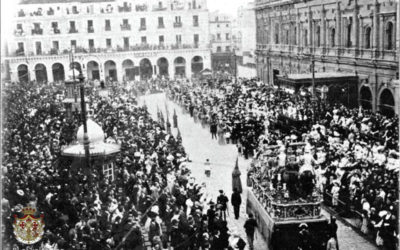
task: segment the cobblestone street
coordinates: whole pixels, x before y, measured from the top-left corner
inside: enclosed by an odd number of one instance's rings
[[[188,113],[183,112],[182,108],[172,102],[167,100],[164,94],[158,94],[147,96],[139,102],[145,101],[150,113],[157,119],[157,107],[165,113],[165,104],[167,104],[170,115],[170,121],[172,122],[172,115],[175,109],[178,116],[178,126],[183,140],[183,144],[189,156],[192,161],[189,165],[193,175],[199,183],[206,182],[208,187],[209,192],[215,201],[220,189],[224,190],[229,199],[232,192],[231,179],[231,174],[234,167],[236,158],[238,154],[236,146],[231,144],[220,145],[219,140],[212,140],[208,127],[203,128],[200,123],[195,123]],[[349,227],[338,221],[338,230],[339,246],[341,250],[353,250],[357,249],[370,250],[379,249],[355,232]],[[231,231],[239,233],[243,239],[246,239],[243,227],[246,217],[245,204],[247,192],[245,179],[248,165],[251,160],[246,160],[242,157],[239,157],[239,167],[242,174],[242,183],[244,190],[242,197],[242,201],[241,212],[239,220],[235,220],[233,214],[233,208],[229,205],[229,212],[228,225]],[[255,250],[266,250],[266,243],[259,233],[257,232],[255,243]],[[212,165],[211,176],[208,180],[204,174],[204,162],[209,158]],[[177,129],[173,129],[174,136],[177,134]],[[329,214],[324,210],[324,214],[329,218]]]

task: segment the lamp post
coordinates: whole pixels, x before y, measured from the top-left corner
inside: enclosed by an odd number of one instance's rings
[[[75,67],[74,54],[75,48],[73,47],[72,46],[70,53],[70,59],[72,67],[70,66],[72,69],[72,76],[74,84],[74,93],[75,103],[77,103],[77,94],[78,96],[77,90],[78,92],[76,85]]]
[[[90,160],[89,143],[90,145],[87,128],[86,113],[85,95],[84,88],[84,77],[81,72],[78,77],[78,78],[80,82],[80,86],[81,104],[81,113],[84,131],[84,140],[83,145],[84,143],[85,156],[86,166],[90,171]]]
[[[312,118],[314,124],[315,122],[316,115],[315,112],[315,104],[316,98],[315,81],[315,60],[313,55],[311,58],[311,62],[312,80],[312,102],[313,116]]]

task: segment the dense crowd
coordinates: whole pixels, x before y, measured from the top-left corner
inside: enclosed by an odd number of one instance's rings
[[[379,113],[360,108],[350,109],[339,103],[332,104],[321,101],[313,104],[309,96],[289,93],[267,86],[255,80],[241,79],[237,82],[231,81],[219,81],[215,79],[203,84],[174,83],[170,85],[169,94],[176,101],[184,104],[192,116],[208,123],[212,134],[224,133],[226,140],[238,144],[239,152],[243,148],[243,152],[246,157],[266,145],[282,145],[282,161],[275,165],[284,166],[289,154],[287,144],[295,142],[305,142],[306,155],[301,160],[303,165],[309,164],[314,178],[314,183],[324,195],[325,204],[333,207],[341,216],[352,217],[356,214],[361,214],[363,218],[361,230],[367,234],[372,234],[378,245],[384,245],[388,249],[395,249],[397,242],[397,211],[399,207],[397,190],[398,184],[399,164],[398,117],[386,117]]]
[[[183,106],[190,114],[190,116],[194,118],[195,122],[200,122],[204,125],[208,124],[209,126],[212,138],[219,139],[221,143],[232,143],[238,145],[240,153],[242,153],[246,159],[253,155],[258,143],[257,141],[260,135],[264,134],[265,127],[264,120],[264,116],[256,113],[248,112],[255,106],[259,96],[253,96],[251,92],[246,92],[241,89],[245,86],[238,84],[220,84],[217,88],[214,84],[201,87],[198,85],[178,84],[180,85],[170,85],[169,93],[170,97]],[[257,87],[257,83],[253,83],[246,87],[253,88]]]
[[[222,192],[217,200],[213,202],[208,194],[204,183],[199,183],[191,176],[186,164],[187,158],[180,139],[176,139],[170,134],[166,132],[164,124],[152,120],[145,107],[137,107],[135,100],[126,88],[116,87],[110,92],[112,96],[97,95],[90,87],[86,98],[90,110],[94,112],[93,119],[103,127],[105,137],[121,144],[121,152],[115,156],[114,179],[106,178],[101,169],[87,169],[82,162],[61,156],[62,148],[75,140],[77,127],[81,124],[79,113],[68,117],[62,105],[64,90],[58,86],[19,83],[10,85],[5,88],[4,133],[2,178],[4,189],[2,204],[3,217],[5,222],[4,236],[5,250],[15,243],[12,230],[13,215],[17,214],[21,217],[22,208],[29,205],[45,216],[45,231],[41,245],[45,249],[134,249],[148,240],[153,249],[202,249],[222,249],[230,247],[243,250],[243,242],[237,234],[229,233],[226,222],[219,212],[225,209],[229,200]],[[144,238],[144,232],[149,236]]]

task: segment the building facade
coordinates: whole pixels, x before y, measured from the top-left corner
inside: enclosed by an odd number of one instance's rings
[[[216,71],[223,71],[231,73],[234,73],[234,56],[233,52],[234,44],[232,33],[232,22],[231,18],[227,15],[217,12],[211,12],[209,21],[210,35],[211,53],[212,59],[212,69]]]
[[[264,82],[273,83],[278,75],[309,73],[311,69],[310,65],[315,61],[315,72],[338,72],[355,74],[358,78],[358,102],[365,108],[388,113],[399,112],[399,98],[394,97],[399,96],[398,75],[398,56],[396,48],[397,5],[396,1],[386,0],[313,0],[309,1],[291,0],[280,1],[276,0],[257,0],[255,5],[257,29],[257,72]]]
[[[238,77],[245,77],[249,78],[257,76],[255,61],[256,41],[256,20],[254,7],[254,3],[250,2],[248,5],[239,7],[237,13],[236,25],[234,25],[234,30],[233,35],[235,43],[235,52],[238,70]]]
[[[46,81],[50,82],[64,80],[66,72],[74,65],[79,70],[89,79],[96,79],[105,80],[110,79],[119,81],[149,78],[156,75],[189,77],[205,68],[210,67],[211,61],[209,45],[209,13],[207,7],[206,0],[154,0],[150,1],[140,0],[69,0],[65,1],[51,0],[24,0],[19,6],[11,25],[15,27],[13,39],[9,40],[7,46],[7,60],[11,73],[11,80],[16,81],[29,80]]]

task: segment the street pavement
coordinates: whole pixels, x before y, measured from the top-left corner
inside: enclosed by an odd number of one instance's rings
[[[196,123],[190,115],[179,106],[167,99],[164,94],[156,94],[143,97],[138,101],[141,104],[145,103],[154,119],[157,119],[157,111],[158,107],[164,114],[166,118],[166,105],[170,115],[169,119],[172,125],[172,116],[175,110],[178,117],[178,125],[183,141],[183,145],[191,161],[188,166],[192,173],[198,183],[206,182],[208,191],[212,198],[215,202],[221,188],[230,199],[232,192],[232,179],[231,174],[233,170],[238,153],[236,146],[231,144],[222,144],[217,140],[211,138],[211,134],[208,127],[204,127],[198,122]],[[234,219],[232,206],[229,206],[228,226],[231,232],[237,232],[245,241],[246,238],[243,226],[246,219],[246,205],[247,193],[246,182],[247,168],[251,161],[239,156],[239,168],[242,174],[241,176],[243,189],[242,202],[239,221]],[[338,221],[338,228],[339,250],[351,250],[355,249],[372,250],[379,249],[368,241],[356,233],[349,227]],[[267,245],[265,241],[257,231],[254,245],[256,250],[267,250]],[[207,178],[204,173],[204,164],[208,158],[211,163],[211,177]],[[177,135],[177,129],[172,129],[173,134]],[[323,212],[329,219],[329,214],[325,211]]]

